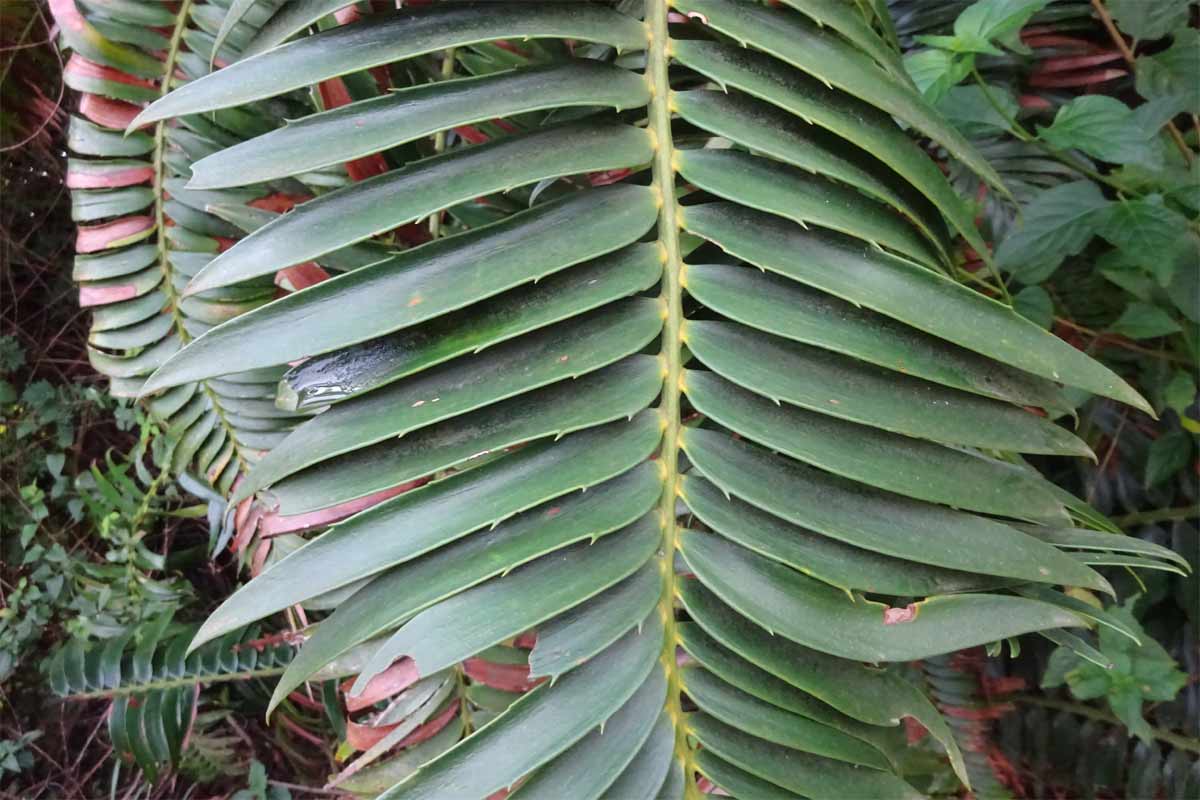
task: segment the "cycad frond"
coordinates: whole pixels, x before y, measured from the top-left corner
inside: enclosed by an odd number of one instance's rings
[[[264,204],[289,192],[296,196],[307,190],[297,181],[283,181],[230,191],[197,191],[186,187],[192,162],[243,139],[269,131],[279,125],[286,106],[258,107],[251,114],[233,111],[154,126],[124,135],[122,131],[142,105],[167,92],[171,83],[187,82],[208,73],[207,57],[226,9],[220,4],[183,3],[177,11],[159,3],[106,4],[104,13],[74,0],[55,0],[50,6],[72,52],[64,72],[65,83],[80,93],[79,112],[69,120],[67,186],[72,189],[72,217],[80,224],[73,275],[80,287],[80,303],[94,312],[88,350],[92,366],[109,378],[114,396],[137,397],[145,378],[181,347],[214,326],[273,299],[278,289],[270,279],[182,298],[180,292],[197,271],[242,234],[238,228],[207,212],[209,204]],[[179,443],[173,455],[174,471],[194,470],[225,494],[245,468],[285,435],[303,415],[278,410],[272,400],[281,369],[224,375],[223,379],[181,384],[147,403]],[[262,2],[239,23],[220,51],[221,60],[233,59],[274,7]]]
[[[916,659],[1019,635],[1106,622],[1054,586],[1110,587],[1089,565],[1091,547],[1120,550],[1128,539],[1070,527],[1098,516],[1021,464],[1015,454],[1088,455],[1084,443],[1031,408],[1066,410],[1060,383],[1148,408],[1122,379],[991,298],[956,283],[951,231],[986,253],[969,215],[941,171],[895,121],[930,138],[989,182],[1000,183],[986,162],[913,91],[888,46],[854,6],[813,0],[766,4],[717,0],[647,0],[644,20],[630,3],[436,3],[303,31],[346,1],[285,4],[244,47],[249,56],[172,92],[140,113],[133,126],[232,110],[332,80],[351,82],[384,67],[397,91],[317,113],[199,160],[194,187],[206,190],[301,176],[344,160],[379,156],[382,171],[271,219],[196,272],[182,297],[230,289],[307,261],[353,260],[345,273],[216,326],[170,357],[140,389],[145,394],[293,362],[278,391],[283,408],[330,407],[288,434],[233,493],[235,504],[255,497],[276,521],[352,515],[277,562],[241,589],[204,624],[196,645],[299,602],[331,607],[280,681],[275,700],[340,658],[357,697],[402,672],[408,687],[535,629],[528,676],[548,678],[517,698],[487,696],[464,677],[465,697],[497,709],[483,726],[464,719],[416,745],[370,773],[387,798],[483,798],[514,787],[517,798],[680,798],[711,782],[740,797],[917,797],[896,771],[890,726],[914,716],[945,745],[960,776],[967,778],[950,730],[921,691],[878,663]],[[435,241],[369,258],[374,238],[432,216]]]
[[[151,781],[165,766],[178,764],[193,724],[201,687],[214,683],[268,679],[281,675],[296,649],[290,644],[260,640],[252,629],[232,632],[189,653],[187,649],[196,628],[173,626],[169,613],[130,632],[88,649],[74,638],[56,652],[49,669],[51,689],[61,698],[75,701],[104,699],[112,702],[107,715],[109,736],[118,757],[135,761]]]

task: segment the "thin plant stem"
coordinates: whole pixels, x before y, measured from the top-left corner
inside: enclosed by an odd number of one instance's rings
[[[1091,0],[1091,4],[1105,27],[1111,39],[1118,49],[1131,71],[1136,71],[1136,59],[1135,55],[1116,26],[1102,0]],[[1165,128],[1190,167],[1194,160],[1195,156],[1186,143],[1180,131],[1173,121],[1168,121]]]
[[[1192,363],[1188,358],[1175,354],[1147,348],[1117,338],[1113,338],[1108,334],[1088,328],[1065,318],[1055,316],[1054,321],[1092,338],[1097,342],[1165,361],[1186,364]]]
[[[1113,522],[1120,527],[1124,528],[1161,522],[1200,518],[1200,506],[1189,506],[1191,507],[1162,508],[1136,512],[1113,518]]]
[[[149,681],[71,695],[63,699],[73,702],[131,696],[153,691],[167,690],[203,684],[234,682],[273,677],[282,675],[286,668],[281,666],[207,675],[194,675]]]
[[[1107,177],[1050,146],[1025,130],[1023,126],[999,104],[977,68],[973,67],[971,74],[987,101],[1009,126],[1011,132],[1021,141],[1038,147],[1050,157],[1091,179],[1109,186],[1122,193],[1134,193]]]
[[[1032,695],[1021,694],[1006,698],[1021,704],[1038,706],[1049,709],[1069,712],[1086,718],[1104,722],[1117,727],[1125,727],[1124,723],[1114,715],[1083,704]],[[1168,744],[1177,749],[1200,754],[1200,739],[1186,736],[1155,727],[1150,727],[1151,735],[1154,739]]]
[[[1115,431],[1110,440],[1109,445],[1102,460],[1098,464],[1096,469],[1097,475],[1102,475],[1107,467],[1109,462],[1113,455],[1117,450],[1117,444],[1120,437],[1128,420],[1128,412],[1124,409],[1121,414],[1120,421]],[[1094,501],[1095,492],[1100,483],[1098,481],[1092,485],[1087,494],[1086,502],[1090,504]]]
[[[55,47],[50,49],[58,60],[60,76],[58,97],[54,101],[55,109],[44,118],[35,130],[28,134],[24,139],[11,145],[0,147],[0,152],[7,152],[19,149],[33,140],[51,123],[61,106],[65,94],[66,84],[61,74],[64,67],[61,51]],[[31,29],[35,18],[41,20],[45,28],[49,31],[50,27],[46,22],[41,10],[37,8],[26,27],[22,32],[18,41],[23,42]],[[6,79],[15,60],[13,56],[4,65],[3,72],[0,72],[0,84]]]

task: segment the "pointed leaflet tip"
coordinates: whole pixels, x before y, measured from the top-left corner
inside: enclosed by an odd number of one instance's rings
[[[197,161],[191,165],[191,175],[185,184],[185,188],[191,190],[204,190],[224,188],[218,184],[211,183],[206,183],[204,178],[203,171],[198,171],[197,168],[201,162]]]
[[[1118,390],[1121,395],[1121,400],[1143,412],[1150,416],[1153,420],[1157,421],[1159,417],[1150,403],[1135,389],[1123,380],[1120,380]]]
[[[139,389],[136,399],[140,401],[157,392],[170,386],[162,376],[165,369],[172,359],[168,357],[168,360],[158,367],[142,385]]]
[[[1097,572],[1095,585],[1091,587],[1108,595],[1115,600],[1119,597],[1118,596],[1114,588],[1106,578]]]
[[[196,632],[188,646],[184,656],[189,656],[199,648],[235,628],[229,627],[224,630],[217,629],[218,625],[213,624],[216,619],[219,612],[228,603],[226,602],[209,616]]]
[[[161,121],[162,117],[156,117],[150,113],[158,103],[160,101],[156,101],[137,114],[127,126],[123,135],[127,137],[132,133],[145,126]]]
[[[183,289],[179,294],[180,300],[185,299],[190,297],[209,288],[202,285],[198,287],[194,278],[192,281],[185,285]]]
[[[249,234],[244,238],[240,240],[230,249],[220,253],[197,272],[185,286],[180,294],[180,298],[186,298],[210,290],[224,287],[232,283],[252,277],[257,277],[257,274],[235,277],[232,281],[222,274],[222,268],[228,267],[230,260],[227,256],[236,250],[238,245],[248,240],[254,234]],[[275,270],[270,272],[258,274],[273,274]],[[236,256],[232,262],[236,265]]]
[[[1077,381],[1066,383],[1068,385],[1110,398],[1145,413],[1154,420],[1158,420],[1159,418],[1153,407],[1141,394],[1122,378],[1105,367],[1104,371],[1108,373],[1111,380],[1109,386],[1098,386],[1082,385]]]
[[[220,169],[220,155],[225,151],[218,151],[197,160],[191,166],[191,175],[186,187],[187,189],[205,190],[231,188],[248,185],[246,180],[235,174],[222,176]]]

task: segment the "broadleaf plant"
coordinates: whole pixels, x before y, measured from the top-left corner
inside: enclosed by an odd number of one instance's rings
[[[1136,640],[1107,629],[1099,630],[1099,648],[1112,662],[1112,667],[1107,669],[1080,659],[1078,655],[1066,648],[1059,648],[1052,653],[1042,683],[1043,688],[1068,685],[1073,696],[1079,699],[1106,698],[1114,714],[1137,736],[1147,743],[1151,738],[1151,730],[1143,715],[1143,702],[1171,700],[1188,679],[1162,645],[1146,635],[1130,610],[1137,598],[1133,597],[1121,606],[1108,609],[1108,613],[1122,622],[1138,636]]]
[[[232,595],[202,626],[193,648],[292,606],[323,613],[280,680],[273,702],[339,664],[351,713],[346,745],[365,752],[334,783],[389,798],[679,798],[718,788],[739,797],[914,797],[893,733],[906,716],[928,728],[966,783],[964,763],[948,727],[926,696],[891,665],[1039,631],[1096,659],[1094,648],[1062,629],[1119,624],[1056,587],[1112,591],[1092,566],[1129,550],[1127,562],[1177,570],[1172,552],[1114,533],[1100,516],[1026,467],[1020,454],[1090,456],[1087,445],[1048,418],[1068,408],[1063,385],[1150,409],[1120,377],[1012,310],[1003,285],[977,275],[985,292],[958,283],[954,236],[986,254],[969,212],[912,134],[924,135],[1001,192],[996,173],[910,84],[889,44],[857,7],[819,0],[425,3],[374,14],[344,1],[234,2],[215,35],[241,56],[151,102],[127,126],[169,132],[210,118],[259,120],[260,135],[216,138],[176,186],[249,235],[180,275],[173,304],[254,285],[313,261],[336,274],[206,330],[140,373],[137,391],[152,402],[184,387],[285,371],[274,398],[283,411],[320,412],[278,440],[231,491],[239,535],[315,530]],[[299,181],[316,197],[279,217],[246,201],[271,181]],[[280,128],[265,109],[309,104]],[[344,163],[352,182],[332,188],[319,179]]]

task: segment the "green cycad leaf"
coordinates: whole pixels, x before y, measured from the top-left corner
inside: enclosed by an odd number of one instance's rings
[[[1053,519],[1063,514],[1050,492],[1037,485],[1026,472],[960,449],[938,446],[926,441],[847,423],[819,414],[814,414],[746,392],[707,372],[687,370],[685,374],[686,395],[697,410],[750,440],[771,445],[785,454],[828,471],[907,496],[945,504],[959,508],[1014,517]],[[846,453],[841,444],[852,438],[872,458],[863,460],[859,453]]]
[[[703,364],[729,382],[757,391],[769,398],[897,433],[952,444],[994,449],[1008,447],[1014,451],[1090,455],[1088,447],[1060,428],[1009,405],[942,388],[823,351],[754,332],[744,326],[722,322],[698,321],[685,325],[684,340]]]
[[[623,186],[546,204],[474,231],[431,243],[382,262],[348,273],[262,308],[260,313],[216,327],[197,345],[148,381],[145,392],[155,391],[201,375],[210,376],[286,362],[306,355],[324,352],[422,322],[524,283],[529,283],[594,256],[602,256],[640,237],[653,222],[653,197],[641,187]],[[323,309],[344,308],[352,298],[356,309],[352,325]],[[286,335],[298,314],[310,320],[303,338]],[[561,231],[573,222],[579,237],[564,242]],[[233,350],[230,346],[248,338],[255,346]],[[627,252],[614,257],[645,258],[646,253]]]
[[[737,3],[730,0],[679,0],[678,7],[686,13],[699,13],[710,26],[742,43],[771,54],[819,79],[863,100],[917,128],[947,149],[953,155],[964,160],[977,174],[1002,191],[1006,191],[999,176],[962,136],[932,109],[923,97],[912,88],[911,84],[875,67],[866,56],[840,37],[824,31],[801,17],[755,4]]]
[[[237,238],[238,231],[205,211],[209,202],[249,209],[245,204],[267,200],[280,188],[262,185],[236,191],[195,192],[184,187],[193,159],[282,124],[282,106],[214,118],[164,122],[124,138],[114,127],[135,109],[121,101],[145,102],[166,93],[173,75],[183,84],[208,71],[188,45],[225,22],[226,6],[186,2],[170,8],[154,3],[91,4],[60,0],[52,6],[68,47],[105,69],[103,80],[68,69],[65,80],[89,99],[71,119],[68,145],[76,156],[69,160],[67,182],[72,189],[72,213],[80,224],[74,277],[80,284],[80,302],[94,311],[88,350],[90,364],[110,379],[114,396],[138,396],[146,377],[175,352],[210,327],[271,301],[277,289],[269,279],[184,300],[179,295],[187,280],[223,246],[217,237]],[[175,472],[190,471],[224,494],[262,450],[282,438],[300,415],[279,412],[270,401],[277,372],[232,375],[224,384],[189,382],[147,403],[171,439],[170,463]],[[240,42],[265,20],[263,5],[250,10],[242,2],[228,30]],[[163,36],[145,27],[166,28]]]
[[[865,769],[801,751],[744,733],[704,713],[697,713],[689,721],[689,726],[703,747],[772,784],[812,798],[841,798],[846,796],[914,800],[925,796],[899,778],[887,772]]]
[[[585,172],[634,167],[647,162],[652,152],[646,133],[630,126],[601,126],[572,123],[523,136],[510,138],[434,158],[338,190],[307,203],[249,235],[234,248],[218,256],[190,282],[185,295],[238,282],[309,260],[478,196],[550,178]]]
[[[252,629],[235,631],[186,656],[186,648],[196,629],[172,624],[170,614],[146,622],[135,632],[142,638],[134,645],[134,631],[87,650],[78,638],[63,645],[51,658],[49,672],[51,686],[56,695],[68,701],[108,700],[108,730],[115,752],[123,758],[132,758],[151,781],[163,770],[178,764],[193,725],[199,690],[207,684],[272,679],[281,674],[295,651],[292,646],[261,637]]]
[[[548,517],[534,513],[521,515],[486,532],[471,536],[390,570],[353,595],[330,616],[332,623],[320,625],[277,685],[272,706],[324,666],[357,645],[400,624],[406,618],[441,599],[563,546],[587,539],[593,542],[625,525],[650,508],[656,498],[657,485],[648,469],[642,469],[549,507],[557,512]],[[539,650],[535,648],[532,658],[535,674],[558,674],[552,666],[539,667]],[[659,588],[655,581],[650,595],[656,600]],[[627,623],[621,634],[633,623],[626,614],[621,617]]]
[[[680,116],[713,134],[728,138],[739,145],[769,155],[774,159],[843,182],[885,202],[910,218],[922,233],[943,253],[946,245],[945,224],[932,205],[909,184],[866,152],[796,117],[785,110],[743,94],[706,90],[680,92],[673,96],[673,106]]]
[[[704,777],[743,797],[913,797],[917,792],[898,776],[897,723],[909,715],[929,729],[965,781],[967,771],[948,727],[919,689],[875,663],[920,658],[1037,630],[1067,642],[1063,628],[1122,625],[1050,587],[1111,588],[1090,564],[1183,568],[1160,550],[1066,525],[1083,506],[1020,464],[1017,454],[1090,455],[1084,443],[1051,420],[1068,407],[1060,383],[1149,408],[1123,380],[997,300],[954,282],[950,229],[984,252],[968,211],[915,137],[926,134],[985,180],[997,181],[981,157],[915,93],[893,53],[854,4],[801,0],[767,6],[712,0],[644,3],[441,3],[371,15],[336,28],[327,15],[351,5],[343,0],[299,0],[278,7],[231,3],[234,21],[199,15],[223,47],[251,54],[156,101],[134,123],[180,118],[179,146],[195,164],[191,183],[161,184],[190,227],[167,282],[143,272],[155,262],[137,243],[78,268],[100,293],[127,284],[136,295],[98,324],[105,341],[136,341],[159,330],[140,299],[167,283],[196,314],[187,336],[132,353],[129,373],[157,372],[128,389],[187,419],[204,419],[195,381],[231,397],[226,417],[255,416],[270,446],[232,496],[250,533],[313,532],[225,601],[195,637],[194,647],[297,603],[308,608],[307,641],[277,687],[272,707],[314,675],[356,676],[346,702],[380,737],[339,781],[397,798],[481,799],[507,788],[516,796],[680,800]],[[336,275],[274,301],[271,274],[312,261]],[[286,215],[248,206],[265,186],[314,197]],[[81,216],[138,203],[144,192],[78,198]],[[315,84],[352,102],[331,108],[295,90]],[[264,306],[225,322],[225,308],[250,299]],[[267,108],[287,108],[288,126],[268,124]],[[290,432],[281,424],[299,410],[315,415]],[[239,136],[213,136],[214,119],[238,129]],[[187,64],[216,45],[198,37]],[[357,771],[394,744],[395,756]],[[249,231],[234,247],[217,238]]]
[[[1036,581],[1087,585],[1111,591],[1102,577],[1063,553],[996,521],[917,501],[841,479],[713,431],[688,430],[682,444],[699,471],[719,487],[793,523],[803,525],[844,542],[893,556],[949,568]]]
[[[763,214],[729,204],[710,203],[683,209],[684,228],[717,244],[731,254],[761,268],[779,274],[879,312],[938,337],[1045,378],[1130,402],[1149,412],[1152,408],[1123,380],[1103,366],[997,302],[924,269],[832,234],[820,235]],[[940,313],[931,315],[922,304],[934,302]],[[789,258],[790,252],[805,252],[805,259]]]
[[[685,690],[699,708],[730,725],[790,747],[841,761],[887,770],[889,766],[882,753],[859,739],[828,726],[778,708],[767,702],[757,700],[702,668],[692,667],[683,671],[682,683]]]
[[[683,63],[725,87],[733,87],[768,102],[845,139],[882,159],[938,208],[971,244],[986,250],[964,206],[935,165],[901,132],[884,112],[851,96],[829,89],[817,79],[801,77],[782,63],[745,49],[699,41],[682,41],[674,44],[674,52]]]
[[[381,505],[351,519],[292,554],[264,573],[264,579],[247,584],[210,617],[197,636],[196,645],[241,626],[243,619],[256,619],[439,548],[477,529],[497,526],[508,518],[571,491],[596,485],[632,468],[650,455],[659,439],[659,421],[647,411],[631,422],[620,422],[574,434],[562,440],[526,447],[509,457],[451,477]],[[380,533],[399,528],[410,532],[406,537],[392,537],[386,547],[362,547],[360,542],[372,542]],[[550,505],[534,513],[556,516],[562,508]]]
[[[921,239],[915,230],[882,206],[876,206],[858,193],[829,181],[807,176],[769,159],[758,158],[736,151],[695,150],[678,153],[677,166],[682,176],[702,189],[746,205],[783,216],[802,224],[811,223],[863,238],[873,243],[889,247],[929,266],[938,265],[938,257],[929,244]]]
[[[175,116],[231,107],[272,96],[326,79],[444,49],[497,39],[565,38],[604,42],[622,49],[636,49],[644,42],[641,27],[633,20],[597,5],[572,3],[482,3],[445,6],[417,13],[400,13],[384,19],[368,20],[286,44],[233,65],[217,75],[196,82],[153,104],[132,122],[130,128]]]
[[[760,622],[767,630],[822,651],[848,658],[869,661],[906,661],[986,643],[1033,630],[1083,625],[1082,618],[1048,604],[1005,595],[967,594],[933,598],[912,608],[900,622],[892,622],[885,604],[847,598],[844,593],[712,535],[687,532],[681,535],[681,552],[700,580],[739,612]]]
[[[650,557],[661,535],[652,518],[645,517],[623,531],[605,537],[601,542],[580,544],[541,559],[446,600],[412,619],[378,649],[353,686],[350,693],[360,692],[373,677],[403,655],[412,658],[420,674],[432,674],[490,646],[512,638],[627,577]],[[454,623],[456,619],[472,619],[477,625],[469,631]]]
[[[579,104],[612,106],[618,110],[645,105],[648,99],[646,85],[633,73],[597,63],[583,61],[413,87],[304,118],[273,132],[214,154],[193,164],[191,185],[203,188],[244,185],[318,169],[399,145],[448,128],[545,109],[568,107]]]
[[[663,624],[652,615],[644,626],[630,632],[603,653],[552,684],[546,682],[515,703],[500,718],[385,793],[380,798],[485,797],[495,791],[511,785],[537,767],[545,764],[613,715],[631,697],[636,699],[635,706],[661,708],[665,693],[665,679],[656,662],[663,634]]]

